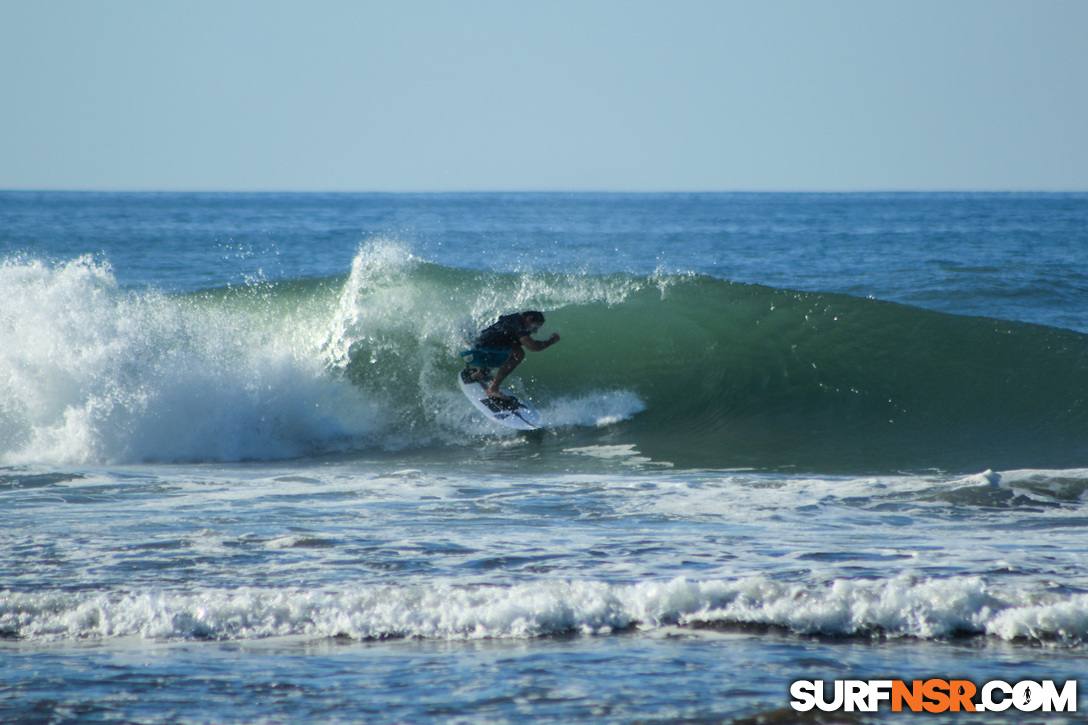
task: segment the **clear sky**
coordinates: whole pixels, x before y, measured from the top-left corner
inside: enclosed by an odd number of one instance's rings
[[[863,190],[1088,190],[1088,0],[706,0],[473,0],[441,1],[291,0],[0,0],[0,189],[398,191],[497,190]]]

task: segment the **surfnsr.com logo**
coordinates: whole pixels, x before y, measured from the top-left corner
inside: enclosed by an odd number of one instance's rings
[[[928,679],[908,682],[901,680],[838,680],[827,682],[820,680],[798,680],[790,686],[791,705],[794,710],[806,712],[816,708],[823,711],[875,712],[885,706],[894,712],[908,711],[936,713],[947,712],[1001,712],[1011,709],[1022,712],[1075,712],[1077,708],[1077,682],[1070,679],[1060,687],[1052,680],[1009,682],[991,680],[979,687],[967,680]]]

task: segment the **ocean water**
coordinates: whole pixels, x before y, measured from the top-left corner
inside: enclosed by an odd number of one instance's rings
[[[0,721],[20,723],[573,722],[1087,722],[1079,713],[803,714],[790,709],[793,680],[930,679],[1088,681],[1088,194],[468,194],[462,195],[5,193],[0,201]],[[464,341],[500,313],[540,308],[562,343],[526,358],[510,385],[539,409],[548,430],[527,436],[498,428],[476,414],[455,385]]]

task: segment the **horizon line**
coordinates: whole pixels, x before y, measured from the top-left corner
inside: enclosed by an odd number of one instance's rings
[[[559,195],[563,194],[580,195],[627,195],[772,194],[812,195],[821,194],[995,194],[1086,194],[1088,189],[1004,189],[1000,188],[960,189],[953,188],[821,189],[663,189],[659,190],[605,189],[463,189],[423,190],[401,189],[394,190],[366,189],[355,190],[339,189],[277,189],[145,188],[58,188],[0,188],[0,193],[107,194],[255,194],[376,195],[496,195],[500,194],[523,195]]]

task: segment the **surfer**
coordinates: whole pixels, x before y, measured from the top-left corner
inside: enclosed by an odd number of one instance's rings
[[[486,378],[489,368],[498,368],[486,391],[489,398],[508,399],[500,390],[501,383],[522,361],[525,355],[524,348],[537,353],[560,341],[559,333],[552,333],[548,340],[537,340],[532,337],[545,322],[544,315],[538,311],[531,310],[501,316],[497,321],[480,332],[475,341],[473,349],[462,353],[468,367],[475,368],[472,379],[481,380]]]

